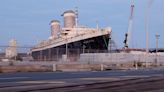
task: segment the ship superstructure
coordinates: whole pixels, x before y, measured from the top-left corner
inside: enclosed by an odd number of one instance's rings
[[[53,20],[50,22],[51,30],[51,35],[48,40],[43,41],[38,44],[31,49],[31,53],[35,61],[36,60],[60,60],[62,57],[62,55],[68,55],[74,57],[72,56],[77,56],[77,54],[88,52],[86,53],[92,53],[94,49],[95,50],[108,50],[108,45],[112,29],[109,27],[103,29],[95,28],[90,28],[82,26],[77,26],[76,17],[77,15],[75,11],[71,10],[66,10],[62,15],[64,18],[64,26],[62,29],[58,20]]]

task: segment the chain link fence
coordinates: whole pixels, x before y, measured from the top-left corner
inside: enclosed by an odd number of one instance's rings
[[[159,54],[153,53],[149,53],[148,55],[143,52],[135,52],[131,53],[119,52],[118,54],[118,50],[106,50],[88,49],[73,49],[67,48],[69,49],[63,48],[54,48],[41,51],[37,51],[33,53],[30,53],[30,51],[31,47],[17,47],[16,50],[17,56],[15,57],[7,58],[6,55],[6,50],[7,48],[11,48],[13,47],[4,46],[0,46],[0,59],[1,61],[5,61],[6,59],[15,60],[26,61],[45,62],[74,62],[92,64],[92,63],[94,64],[99,63],[113,65],[129,63],[129,64],[133,65],[137,64],[138,65],[145,65],[143,66],[152,65],[161,65],[162,67],[164,60],[164,54],[162,53],[157,53]]]

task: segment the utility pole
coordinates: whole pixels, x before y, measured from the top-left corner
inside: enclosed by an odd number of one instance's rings
[[[156,38],[156,56],[155,63],[157,66],[158,59],[157,56],[158,56],[157,52],[158,54],[158,40],[160,36],[159,34],[158,36],[157,32],[155,36]]]
[[[109,35],[109,42],[110,46],[109,44],[110,48],[110,54],[112,49],[112,44],[111,35]]]
[[[66,62],[68,58],[68,40],[66,35]]]

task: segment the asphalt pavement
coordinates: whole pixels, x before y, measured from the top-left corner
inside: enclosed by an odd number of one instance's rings
[[[32,92],[37,90],[41,88],[46,89],[50,87],[50,88],[63,87],[75,85],[93,84],[97,83],[106,82],[112,82],[119,81],[120,83],[116,83],[116,84],[120,84],[121,82],[122,81],[138,80],[133,83],[140,83],[139,82],[143,83],[144,81],[143,80],[150,79],[144,82],[147,82],[146,83],[156,78],[157,82],[153,82],[150,84],[155,83],[160,84],[162,83],[158,83],[159,79],[163,84],[164,73],[164,69],[157,69],[155,70],[150,69],[144,70],[146,69],[143,70],[121,70],[103,71],[96,71],[78,72],[27,72],[21,73],[23,72],[15,73],[1,73],[0,76],[0,92]],[[65,91],[62,89],[58,92],[69,92],[69,90]],[[163,89],[159,89],[157,90],[162,90],[163,92]],[[40,92],[44,92],[45,90],[43,91],[38,91]],[[141,82],[141,80],[140,78],[143,78]],[[102,92],[104,91],[100,91],[98,92]],[[94,86],[97,87],[97,85]],[[161,87],[162,86],[158,87],[161,88]],[[57,92],[59,91],[54,91]]]

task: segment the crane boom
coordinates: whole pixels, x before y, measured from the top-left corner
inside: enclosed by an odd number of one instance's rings
[[[124,48],[128,48],[130,46],[128,46],[130,41],[132,28],[133,22],[134,8],[134,1],[132,0],[131,9],[130,14],[128,27],[128,31],[125,35],[125,42],[124,40],[125,45]]]

